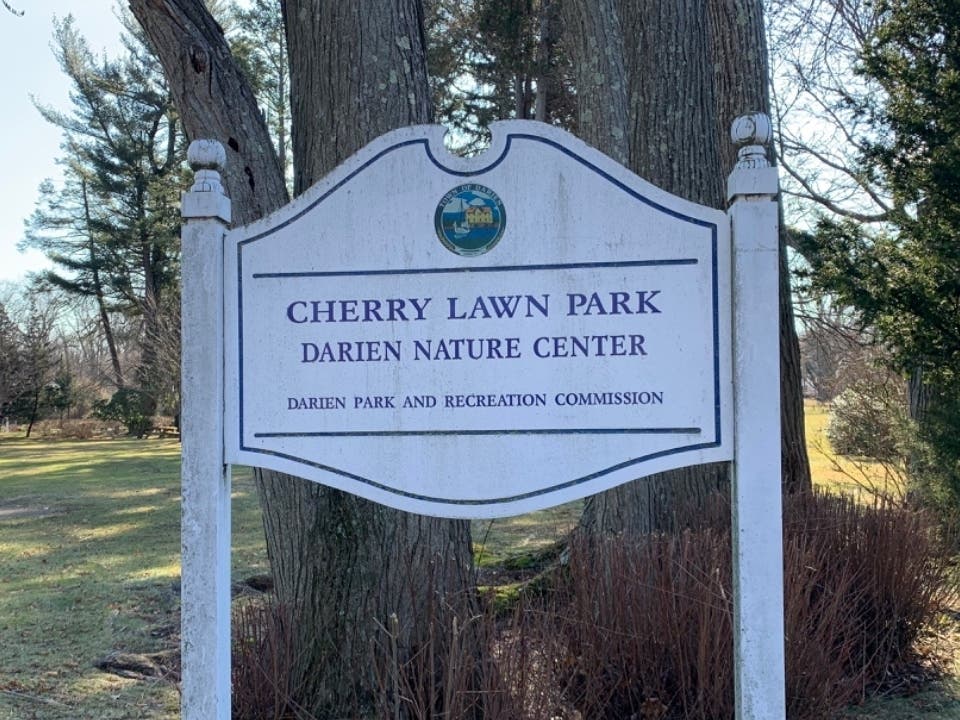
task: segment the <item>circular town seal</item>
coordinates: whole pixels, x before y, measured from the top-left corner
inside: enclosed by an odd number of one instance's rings
[[[506,223],[506,213],[502,202],[494,191],[482,185],[476,184],[463,184],[452,189],[444,195],[438,204],[435,214],[435,226],[438,237],[443,245],[449,250],[462,256],[473,256],[482,254],[493,248],[502,236]]]

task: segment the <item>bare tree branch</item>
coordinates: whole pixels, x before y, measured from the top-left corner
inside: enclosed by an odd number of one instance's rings
[[[784,193],[801,201],[797,207],[868,223],[886,222],[898,210],[883,185],[864,171],[859,161],[861,148],[875,139],[863,113],[871,100],[881,96],[883,91],[855,72],[865,45],[878,21],[877,8],[866,0],[769,0],[770,34],[774,59],[775,91],[773,98],[779,129],[776,144],[781,165],[785,170]]]
[[[22,17],[26,12],[23,10],[19,10],[15,8],[5,0],[0,0],[2,3],[4,8],[12,14],[18,17]]]

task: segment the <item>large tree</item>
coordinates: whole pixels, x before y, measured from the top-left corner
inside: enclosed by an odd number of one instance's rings
[[[725,178],[733,168],[736,154],[727,132],[734,117],[752,110],[769,111],[767,57],[762,10],[759,0],[685,0],[667,3],[656,0],[564,0],[564,15],[575,67],[579,102],[579,132],[585,139],[663,189],[702,204],[725,208]],[[674,527],[675,520],[727,483],[726,466],[712,465],[672,471],[616,488],[587,501],[582,525],[590,530],[643,532]],[[784,261],[780,299],[781,327],[781,380],[783,488],[791,492],[809,487],[810,479],[805,447],[798,341],[794,330],[788,278]]]
[[[45,282],[76,296],[94,299],[110,352],[114,383],[119,389],[131,383],[141,386],[154,405],[159,396],[170,392],[169,373],[162,372],[160,358],[170,339],[165,332],[164,312],[177,297],[175,285],[178,276],[179,248],[175,199],[180,187],[183,141],[167,89],[146,47],[132,31],[125,36],[125,51],[120,58],[95,57],[69,17],[55,24],[54,52],[63,72],[71,80],[71,107],[68,112],[38,105],[43,118],[63,130],[63,184],[57,185],[47,180],[41,187],[37,208],[27,224],[25,245],[42,250],[55,266],[43,275]],[[118,311],[141,321],[140,358],[135,374],[123,371],[113,326]]]
[[[270,560],[279,599],[296,613],[298,665],[292,682],[307,710],[336,718],[356,711],[353,704],[369,694],[373,681],[366,656],[378,625],[396,614],[400,648],[412,648],[424,639],[426,628],[416,622],[438,598],[443,606],[468,593],[473,583],[469,523],[406,514],[307,481],[267,471],[256,472]],[[392,128],[431,121],[422,10],[417,1],[333,3],[316,0],[287,0],[282,5],[289,49],[295,193],[301,193],[369,141]],[[159,55],[189,138],[217,138],[227,148],[226,186],[233,202],[235,223],[247,223],[284,204],[287,198],[283,173],[252,91],[232,55],[220,29],[200,0],[132,0],[130,5]]]

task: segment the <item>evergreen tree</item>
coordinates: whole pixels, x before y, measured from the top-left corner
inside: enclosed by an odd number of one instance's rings
[[[488,138],[490,122],[502,119],[534,119],[559,125],[571,131],[576,131],[576,94],[573,89],[570,59],[562,42],[562,26],[559,0],[434,0],[426,3],[426,29],[431,90],[438,121],[455,130],[454,145],[468,151],[477,150]]]
[[[140,361],[133,380],[154,399],[175,380],[159,369],[158,357],[164,346],[177,342],[165,335],[164,311],[177,301],[176,290],[179,268],[179,223],[177,203],[182,178],[183,140],[165,83],[156,62],[139,36],[128,27],[122,58],[95,57],[69,17],[55,24],[54,51],[60,66],[72,82],[71,109],[66,113],[47,106],[37,106],[45,119],[63,129],[63,184],[59,187],[48,181],[41,186],[38,207],[27,224],[25,245],[42,250],[57,268],[44,274],[45,281],[78,296],[94,298],[111,354],[115,383],[120,389],[131,381],[121,367],[110,316],[117,311],[141,320]]]
[[[873,131],[861,145],[862,172],[873,178],[893,200],[889,225],[882,231],[872,231],[853,221],[823,221],[808,242],[807,255],[812,261],[812,281],[816,287],[833,293],[857,309],[864,323],[875,328],[879,340],[891,349],[897,369],[923,378],[923,400],[912,407],[921,435],[929,444],[930,456],[915,468],[918,481],[935,474],[939,490],[960,499],[960,292],[960,106],[960,7],[952,0],[888,0],[878,5],[880,21],[863,49],[860,73],[877,83],[883,92],[862,101],[857,109]]]
[[[23,338],[20,329],[11,319],[4,305],[0,303],[0,420],[9,417],[12,404],[19,395],[23,384]]]
[[[33,426],[46,408],[44,403],[52,390],[49,386],[54,382],[56,363],[56,346],[53,336],[53,317],[49,307],[44,308],[33,298],[20,323],[13,328],[0,329],[3,336],[2,343],[8,338],[13,342],[12,357],[15,364],[7,370],[11,382],[5,393],[1,390],[7,397],[2,414],[27,423],[26,436],[30,436]],[[0,325],[10,324],[9,317],[6,321],[0,320]]]
[[[21,416],[27,419],[26,437],[30,436],[33,426],[40,416],[45,389],[52,380],[55,367],[55,347],[52,337],[52,320],[40,312],[37,307],[33,305],[23,331],[24,342],[22,360],[24,364],[24,385],[17,404],[21,407]]]

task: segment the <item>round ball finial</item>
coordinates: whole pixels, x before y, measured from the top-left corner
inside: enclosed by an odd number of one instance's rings
[[[738,145],[766,145],[772,140],[772,127],[770,119],[765,113],[755,112],[737,117],[731,125],[731,140]]]
[[[216,140],[200,139],[191,142],[188,148],[187,156],[188,162],[194,171],[209,170],[221,171],[225,168],[226,160],[226,154],[223,145]]]

